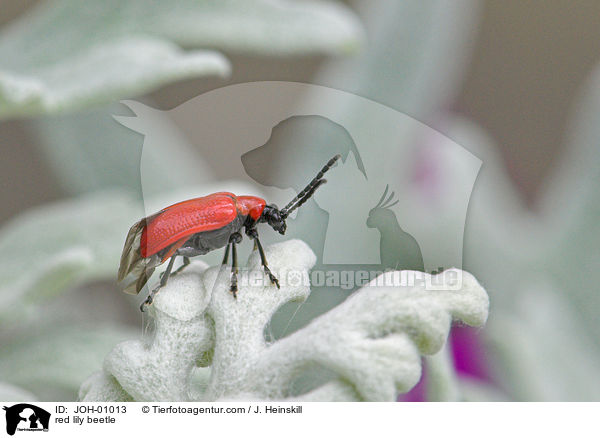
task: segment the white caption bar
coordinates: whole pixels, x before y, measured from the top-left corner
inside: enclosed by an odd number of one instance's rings
[[[597,427],[598,403],[276,403],[237,402],[233,403],[76,403],[26,403],[2,402],[6,409],[0,414],[1,436],[11,436],[26,438],[36,432],[45,431],[44,437],[105,437],[114,434],[121,436],[165,437],[175,433],[188,435],[201,433],[205,436],[231,436],[288,437],[332,434],[369,437],[400,436],[488,437],[537,436],[552,432],[552,435],[586,436]]]

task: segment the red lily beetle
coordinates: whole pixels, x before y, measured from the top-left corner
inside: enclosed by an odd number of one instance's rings
[[[242,241],[241,230],[243,226],[246,235],[253,239],[260,255],[262,265],[271,282],[279,288],[279,283],[268,267],[264,252],[256,228],[257,224],[265,222],[282,235],[286,232],[286,219],[292,211],[304,204],[326,180],[322,178],[341,156],[332,157],[311,182],[280,211],[274,204],[267,205],[265,200],[254,196],[238,196],[228,192],[220,192],[171,205],[150,216],[142,219],[133,225],[128,232],[122,254],[118,274],[119,282],[130,274],[136,279],[124,288],[125,293],[138,294],[158,266],[170,259],[165,272],[161,274],[159,286],[151,292],[140,308],[144,312],[144,306],[152,303],[154,296],[160,288],[167,284],[168,277],[177,273],[190,264],[190,257],[203,255],[215,249],[226,247],[223,264],[228,264],[230,248],[232,253],[231,292],[237,298],[237,275],[238,271],[236,245]],[[183,256],[183,265],[176,271],[171,273],[176,256]]]

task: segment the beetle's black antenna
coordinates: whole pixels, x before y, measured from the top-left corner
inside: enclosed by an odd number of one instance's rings
[[[284,218],[288,216],[292,211],[298,208],[304,204],[315,192],[319,187],[327,182],[327,180],[323,179],[321,179],[317,181],[317,182],[300,200],[289,209],[284,212],[285,216],[281,216]]]
[[[341,156],[340,153],[329,160],[326,165],[322,168],[313,180],[295,197],[280,211],[281,217],[284,219],[293,211],[305,203],[314,193],[327,180],[323,179],[324,174],[332,167]]]

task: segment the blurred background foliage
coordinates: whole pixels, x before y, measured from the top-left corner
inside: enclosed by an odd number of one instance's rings
[[[203,132],[181,135],[174,125],[155,120],[168,147],[144,150],[144,168],[157,177],[141,184],[140,164],[143,136],[114,121],[113,115],[129,116],[132,112],[117,101],[131,98],[167,111],[200,94],[226,85],[261,80],[298,81],[328,86],[372,99],[425,123],[464,147],[483,161],[467,213],[463,268],[473,273],[491,294],[491,317],[486,329],[466,336],[480,347],[466,355],[482,369],[460,365],[460,348],[456,348],[456,384],[463,400],[600,400],[600,326],[598,201],[600,75],[597,71],[600,5],[596,2],[438,0],[360,1],[179,0],[168,4],[146,0],[106,1],[89,4],[67,0],[28,1],[0,0],[0,129],[2,189],[0,222],[0,400],[73,400],[84,377],[99,368],[104,355],[120,340],[138,336],[143,327],[135,301],[122,295],[114,280],[124,236],[130,225],[145,213],[143,202],[156,203],[185,183],[190,193],[211,192],[206,175],[220,175],[193,145]],[[447,180],[461,177],[461,168],[442,174]]]

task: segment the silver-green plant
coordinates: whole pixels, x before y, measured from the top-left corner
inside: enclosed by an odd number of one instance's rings
[[[433,355],[443,348],[453,320],[480,327],[487,319],[489,302],[486,292],[470,274],[456,270],[462,280],[459,289],[445,283],[432,291],[422,283],[402,285],[398,271],[385,273],[354,293],[343,303],[312,321],[305,327],[282,339],[266,342],[265,331],[275,311],[288,301],[303,301],[309,296],[308,272],[317,258],[303,241],[292,240],[270,246],[266,250],[271,269],[279,275],[281,290],[273,286],[265,278],[257,252],[253,253],[239,278],[241,287],[235,300],[229,291],[229,269],[219,266],[208,268],[203,262],[197,262],[171,280],[158,294],[152,308],[155,329],[152,335],[118,344],[107,356],[102,370],[89,378],[81,387],[79,394],[82,401],[169,401],[255,399],[290,399],[312,401],[394,401],[399,393],[406,393],[419,381],[421,374],[421,355]],[[452,373],[440,371],[437,375],[438,398],[458,398],[453,391]],[[308,391],[296,394],[294,383],[315,368],[321,370],[308,379]],[[323,381],[324,370],[329,371],[330,379]],[[443,280],[445,274],[436,274]]]
[[[362,32],[358,19],[347,7],[334,2],[274,0],[180,0],[165,2],[142,0],[107,0],[92,3],[73,0],[47,0],[0,31],[0,118],[70,111],[148,92],[157,87],[180,79],[214,75],[226,76],[231,69],[227,58],[215,48],[229,51],[270,55],[321,53],[328,54],[353,51],[361,44]]]

